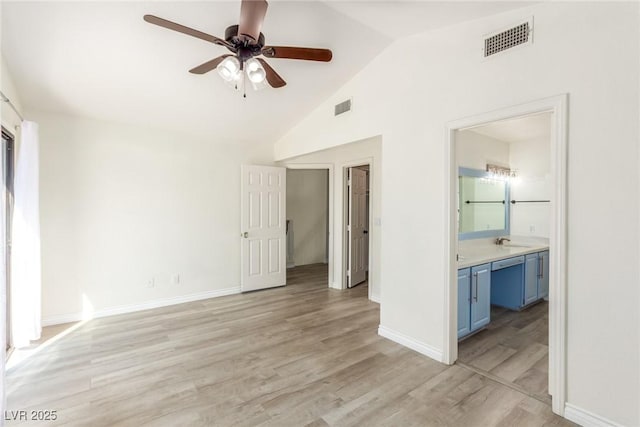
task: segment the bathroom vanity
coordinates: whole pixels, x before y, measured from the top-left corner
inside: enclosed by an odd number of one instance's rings
[[[525,245],[497,245],[493,244],[477,245],[465,249],[458,263],[458,338],[464,337],[483,328],[490,323],[490,306],[495,305],[514,310],[520,310],[548,296],[549,288],[549,254],[548,245],[543,243],[532,243]]]
[[[513,241],[504,236],[510,236],[511,209],[516,203],[520,206],[548,202],[548,200],[511,200],[511,180],[500,178],[486,171],[460,167],[458,186],[458,307],[458,339],[467,336],[487,326],[490,322],[491,304],[514,310],[520,310],[549,296],[549,252],[548,239],[540,237],[513,237]]]

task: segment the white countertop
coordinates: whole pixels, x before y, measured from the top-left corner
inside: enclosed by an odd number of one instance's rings
[[[544,242],[533,242],[529,241],[520,243],[515,241],[513,243],[507,242],[502,245],[497,245],[493,243],[465,245],[460,244],[459,249],[459,253],[458,268],[460,269],[518,256],[544,251],[549,249],[548,243]]]

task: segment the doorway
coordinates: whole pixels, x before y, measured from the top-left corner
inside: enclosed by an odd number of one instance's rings
[[[286,228],[287,250],[286,254],[287,274],[287,285],[296,285],[300,284],[313,285],[329,283],[330,255],[330,172],[329,168],[293,169],[287,169],[286,214]]]
[[[2,229],[3,253],[4,273],[2,279],[3,284],[2,287],[3,307],[5,311],[4,343],[7,354],[11,348],[11,327],[10,318],[11,314],[10,301],[11,254],[11,236],[13,212],[13,198],[14,162],[14,136],[3,127],[1,132],[2,136],[1,156],[2,158],[2,192],[1,201],[3,217]]]
[[[359,285],[368,286],[370,258],[370,229],[371,194],[370,164],[361,164],[344,168],[345,180],[345,199],[343,203],[344,209],[344,251],[345,261],[344,282],[347,288],[352,288]]]
[[[328,277],[327,286],[332,289],[347,290],[348,249],[346,237],[347,225],[347,170],[352,167],[368,168],[369,192],[366,204],[369,216],[368,240],[369,246],[367,256],[367,285],[356,287],[355,295],[366,294],[369,300],[380,304],[380,273],[377,269],[380,263],[380,239],[379,230],[382,222],[380,214],[381,177],[379,173],[380,167],[381,138],[376,137],[366,141],[350,143],[345,146],[286,160],[280,164],[288,169],[320,169],[329,170],[329,244]]]
[[[458,363],[483,375],[501,382],[547,404],[551,402],[548,392],[548,286],[549,254],[555,250],[549,245],[550,203],[550,113],[540,113],[490,123],[468,129],[456,131],[455,148],[458,171],[458,254],[464,258],[458,261]]]
[[[445,190],[449,196],[449,202],[445,207],[447,249],[445,253],[445,261],[449,268],[446,272],[445,283],[445,342],[443,358],[446,363],[453,363],[461,357],[473,356],[473,351],[459,353],[458,334],[468,335],[470,331],[458,331],[459,316],[466,314],[459,310],[460,302],[465,300],[464,290],[465,272],[469,274],[470,290],[469,303],[473,304],[483,299],[488,303],[494,299],[492,281],[495,271],[501,269],[509,277],[525,281],[525,271],[536,271],[529,279],[536,280],[535,290],[540,289],[539,272],[543,271],[548,281],[548,334],[543,333],[544,320],[540,320],[529,333],[548,336],[548,386],[553,412],[563,416],[566,399],[566,179],[566,163],[567,95],[560,95],[459,120],[448,124]],[[483,265],[472,266],[476,253],[484,251],[478,247],[466,253],[460,253],[466,244],[460,244],[460,218],[465,214],[457,211],[460,204],[458,157],[458,139],[461,131],[477,129],[488,124],[545,113],[550,117],[548,192],[549,196],[548,247],[547,258],[542,257],[544,251],[534,247],[522,254],[522,263],[517,259],[520,255],[517,249],[513,249],[515,256],[497,257],[498,262],[505,258],[504,265],[495,263],[496,258],[482,259]],[[543,315],[547,309],[544,294],[537,294],[533,299],[524,298],[520,307],[511,307],[514,313],[523,308],[531,308],[530,315]],[[489,316],[476,316],[476,323],[471,319],[471,332],[482,329],[496,319],[505,324],[518,314],[494,312],[494,320]],[[515,212],[517,200],[510,198],[507,191],[502,200],[475,200],[479,202],[497,202],[492,206],[506,208],[505,217]],[[511,350],[505,348],[503,354],[488,354],[484,361],[473,362],[488,367],[497,360],[515,355]],[[492,240],[511,236],[508,219],[504,229],[498,229],[498,235],[484,235],[480,246]],[[512,172],[507,165],[496,162],[491,167],[484,165],[494,174],[512,177]],[[493,375],[492,380],[508,383],[504,377],[509,375],[511,379],[523,369],[522,364],[503,376]],[[499,340],[494,336],[495,343],[485,343],[485,348],[499,346]],[[478,373],[490,373],[491,369],[485,370],[475,367]],[[461,270],[463,274],[459,274],[459,267],[469,267],[469,271]],[[535,251],[536,260],[528,261],[527,256],[533,256]],[[540,259],[546,260],[546,273]],[[475,311],[490,314],[490,309]],[[484,218],[479,226],[490,223]],[[503,255],[509,255],[510,249],[504,249]],[[539,302],[533,308],[527,305],[533,302]],[[527,246],[515,241],[513,246]],[[484,213],[489,204],[482,203]],[[499,274],[496,283],[503,279]],[[537,231],[535,226],[527,230]],[[496,228],[491,226],[485,232]],[[527,354],[520,359],[528,359]],[[525,264],[529,262],[530,270]]]

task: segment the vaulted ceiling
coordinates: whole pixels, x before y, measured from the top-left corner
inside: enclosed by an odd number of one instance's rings
[[[141,19],[144,14],[153,14],[223,38],[225,27],[237,24],[240,2],[2,2],[2,51],[26,109],[36,109],[120,122],[160,127],[225,140],[273,142],[353,76],[395,39],[526,5],[521,2],[435,2],[361,1],[355,2],[271,1],[263,28],[267,44],[330,48],[334,54],[332,63],[272,59],[268,61],[288,83],[284,88],[248,91],[246,99],[223,83],[215,71],[202,75],[189,74],[188,69],[227,52],[221,47],[148,24]]]

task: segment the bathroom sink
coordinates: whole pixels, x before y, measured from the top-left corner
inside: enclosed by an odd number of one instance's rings
[[[533,246],[528,245],[510,244],[505,243],[505,244],[501,245],[504,247],[511,248],[530,248]]]

